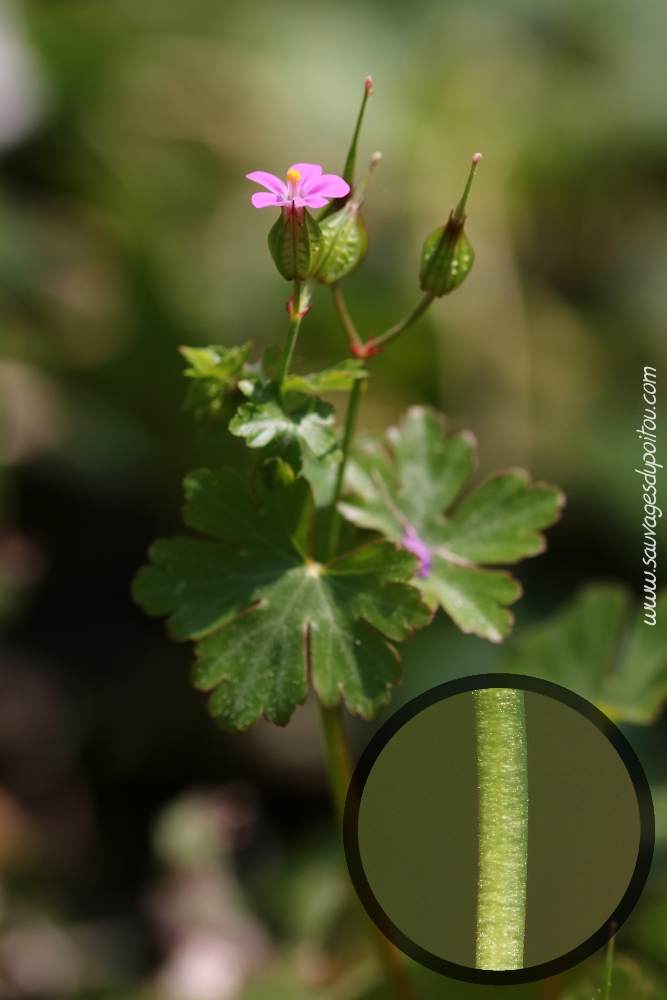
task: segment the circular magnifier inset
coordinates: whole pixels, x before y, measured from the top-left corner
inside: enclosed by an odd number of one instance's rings
[[[648,783],[638,758],[619,729],[591,703],[559,685],[530,677],[496,672],[459,679],[431,689],[404,706],[383,724],[361,755],[346,800],[344,827],[345,853],[353,884],[365,909],[384,934],[405,953],[432,970],[463,981],[493,984],[526,983],[555,975],[583,961],[607,942],[611,928],[621,926],[639,899],[649,873],[654,848],[654,814]]]

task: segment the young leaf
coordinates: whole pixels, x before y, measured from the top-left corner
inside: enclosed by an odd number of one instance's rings
[[[545,623],[532,627],[508,650],[499,669],[541,677],[569,688],[595,704],[614,720],[646,725],[656,718],[667,697],[667,589],[658,595],[656,626],[644,625],[644,612],[641,607],[630,622],[631,599],[627,588],[616,584],[590,584],[583,588],[572,603]]]
[[[334,408],[318,399],[297,397],[298,406],[288,412],[284,408],[279,388],[275,382],[263,384],[242,381],[240,388],[250,396],[250,401],[241,405],[229,425],[229,430],[236,436],[245,438],[250,448],[261,448],[276,440],[304,442],[319,460],[329,460],[335,458],[338,450],[338,440],[333,427],[335,421]]]
[[[295,375],[288,375],[284,381],[283,386],[284,392],[297,392],[311,396],[333,391],[350,391],[355,381],[368,378],[368,373],[364,366],[364,361],[357,359],[346,359],[318,373],[303,376]]]
[[[150,615],[169,615],[169,631],[176,640],[198,639],[194,681],[197,688],[212,692],[208,706],[223,728],[246,731],[262,713],[283,726],[306,696],[308,669],[321,702],[330,708],[343,698],[350,711],[371,719],[389,699],[390,688],[399,678],[399,658],[388,640],[404,640],[431,618],[417,590],[408,582],[417,565],[414,557],[386,540],[372,543],[323,565],[312,561],[310,547],[315,505],[309,484],[278,459],[268,463],[271,474],[256,478],[256,499],[235,471],[223,469],[218,475],[204,469],[187,477],[185,519],[188,525],[208,538],[200,539],[182,537],[157,542],[150,551],[151,563],[140,571],[134,585],[134,597]]]
[[[196,348],[183,346],[178,349],[189,364],[183,374],[191,380],[185,400],[185,408],[193,411],[197,419],[203,420],[209,417],[220,417],[224,409],[226,398],[236,387],[244,372],[251,347],[251,342],[239,347],[227,348],[215,345],[203,348]]]
[[[518,470],[494,475],[446,515],[473,474],[475,463],[475,440],[468,431],[446,435],[443,416],[420,407],[410,409],[400,427],[388,430],[389,452],[378,437],[363,439],[348,464],[345,483],[347,494],[338,506],[343,515],[358,526],[379,531],[418,555],[422,566],[416,582],[430,606],[440,604],[462,629],[499,643],[508,635],[513,619],[507,607],[521,595],[520,585],[508,573],[480,568],[484,565],[514,562],[543,551],[545,543],[540,531],[557,520],[564,499],[557,487],[531,483],[527,473]]]

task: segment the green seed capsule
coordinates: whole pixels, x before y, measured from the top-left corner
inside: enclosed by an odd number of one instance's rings
[[[465,234],[463,227],[465,218],[457,223],[452,212],[446,225],[436,230],[427,237],[422,252],[421,265],[419,277],[421,289],[438,297],[450,293],[462,283],[471,269],[474,259],[474,252]]]
[[[367,251],[368,239],[366,228],[359,212],[359,203],[349,202],[346,206],[324,220],[321,224],[322,239],[320,256],[313,276],[321,283],[332,284],[353,272],[362,261]]]
[[[466,218],[465,209],[477,166],[481,159],[481,153],[473,155],[471,167],[462,197],[455,211],[450,214],[447,224],[437,229],[427,237],[422,252],[419,280],[421,289],[434,296],[440,297],[453,291],[464,281],[472,266],[474,259],[474,252],[464,232],[464,226]]]
[[[300,218],[295,208],[287,217],[284,211],[269,232],[268,243],[272,257],[281,275],[288,280],[298,279],[303,280],[311,275],[318,262],[321,250],[322,233],[319,225],[309,214],[307,209],[303,209]]]

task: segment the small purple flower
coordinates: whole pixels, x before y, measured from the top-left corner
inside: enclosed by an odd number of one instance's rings
[[[268,189],[269,193],[257,192],[252,197],[252,204],[257,208],[276,206],[284,208],[287,218],[294,208],[300,220],[304,206],[315,209],[325,207],[331,198],[345,197],[351,188],[340,176],[332,174],[322,174],[322,167],[316,164],[298,163],[290,167],[284,181],[272,174],[262,171],[251,172],[246,177]]]
[[[404,548],[417,556],[420,564],[419,570],[415,575],[419,578],[423,578],[430,575],[432,567],[432,553],[429,547],[419,536],[414,528],[409,524],[401,542]]]

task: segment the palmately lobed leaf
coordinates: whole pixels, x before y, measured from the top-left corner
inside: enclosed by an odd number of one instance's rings
[[[225,729],[247,730],[262,713],[272,721],[285,725],[297,705],[306,699],[308,670],[321,702],[329,708],[343,699],[350,710],[370,719],[388,702],[391,686],[399,680],[399,660],[391,641],[401,641],[430,620],[431,613],[411,581],[417,559],[388,541],[374,542],[322,565],[310,557],[314,504],[309,484],[278,459],[273,461],[273,474],[255,478],[253,494],[233,470],[195,472],[186,480],[185,522],[205,535],[205,539],[181,538],[158,541],[151,550],[151,563],[138,573],[133,595],[149,614],[169,616],[169,628],[173,638],[198,640],[194,679],[196,687],[211,692],[210,709]]]
[[[564,495],[554,487],[542,483],[532,484],[528,473],[522,470],[514,470],[493,475],[467,498],[443,525],[435,528],[431,536],[435,546],[440,546],[454,555],[472,562],[490,565],[514,562],[543,552],[547,544],[539,529],[554,523],[564,502]]]
[[[645,625],[643,607],[633,613],[631,596],[627,588],[619,584],[593,583],[583,588],[572,602],[550,619],[527,630],[507,651],[500,669],[544,678],[571,689],[596,705],[613,720],[646,725],[655,720],[667,698],[667,589],[658,594],[656,626]]]
[[[508,573],[482,567],[515,562],[543,551],[545,545],[541,530],[556,521],[565,500],[560,490],[548,484],[533,484],[527,473],[517,469],[494,475],[467,496],[461,497],[473,474],[476,465],[475,440],[470,432],[446,433],[446,417],[424,407],[410,409],[399,427],[389,429],[385,442],[375,435],[360,440],[346,471],[345,494],[338,507],[343,515],[358,526],[379,532],[421,554],[421,572],[415,582],[432,608],[440,604],[464,632],[473,632],[492,641],[501,642],[511,630],[513,618],[507,607],[522,595],[520,586]]]

